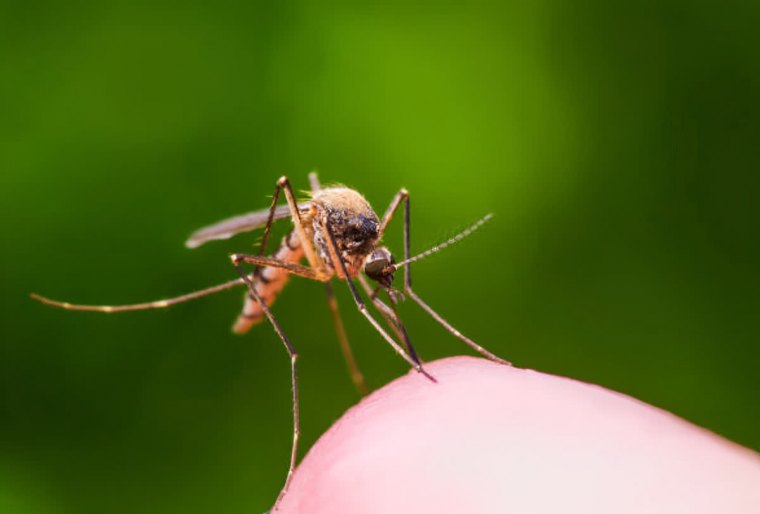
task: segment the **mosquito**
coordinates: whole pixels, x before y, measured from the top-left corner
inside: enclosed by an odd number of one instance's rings
[[[364,197],[355,190],[342,186],[321,187],[316,172],[308,176],[311,188],[309,201],[297,203],[289,178],[283,176],[277,181],[269,208],[233,217],[197,230],[186,242],[187,248],[196,248],[210,241],[227,239],[237,234],[264,228],[258,255],[235,253],[229,256],[240,278],[219,285],[164,300],[124,305],[81,305],[52,300],[33,293],[31,297],[45,304],[69,310],[109,313],[164,308],[242,285],[247,287],[243,308],[231,330],[241,335],[266,318],[284,345],[290,359],[293,413],[293,434],[288,472],[283,486],[274,505],[275,511],[288,489],[296,466],[300,432],[297,369],[297,351],[269,308],[293,275],[325,283],[330,312],[349,373],[356,389],[363,395],[369,391],[353,355],[331,283],[333,277],[346,282],[358,310],[402,358],[415,370],[434,383],[436,379],[426,372],[396,311],[396,305],[405,297],[410,298],[449,332],[488,359],[506,365],[510,363],[493,354],[458,331],[418,296],[412,288],[411,264],[463,239],[489,220],[489,214],[459,234],[415,256],[410,255],[410,194],[403,187],[394,197],[382,218],[378,217]],[[379,244],[391,220],[403,203],[404,210],[404,261],[396,262],[389,249]],[[280,246],[272,256],[264,256],[274,221],[290,218],[294,228],[283,237]],[[355,279],[396,338],[373,316],[356,287]],[[395,272],[404,268],[403,293],[392,287]],[[279,196],[283,191],[287,205],[278,205]],[[381,293],[387,296],[387,303],[380,298]]]

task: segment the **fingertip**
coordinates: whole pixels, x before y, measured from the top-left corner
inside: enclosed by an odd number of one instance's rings
[[[756,454],[668,413],[627,396],[594,385],[469,357],[455,357],[426,364],[426,369],[438,380],[435,384],[413,371],[370,395],[350,410],[323,435],[301,463],[278,512],[362,512],[368,514],[390,512],[503,512],[507,508],[516,512],[652,512],[652,498],[686,512],[756,512],[740,508],[746,504],[760,512],[760,460]]]

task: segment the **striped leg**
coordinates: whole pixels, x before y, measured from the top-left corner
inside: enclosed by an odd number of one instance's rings
[[[293,406],[293,436],[289,466],[285,482],[275,502],[273,510],[277,510],[280,502],[287,492],[296,466],[297,458],[298,442],[300,434],[299,407],[299,402],[296,361],[298,356],[296,350],[283,331],[264,301],[260,297],[257,292],[253,282],[242,268],[241,263],[233,260],[234,266],[247,286],[250,294],[255,300],[259,302],[264,312],[283,344],[290,357],[291,367],[292,400]]]
[[[160,300],[133,304],[115,305],[87,305],[75,304],[50,299],[34,293],[30,293],[30,297],[44,304],[67,310],[111,313],[165,308],[192,300],[198,298],[206,296],[244,284],[244,280],[239,278],[219,285],[171,298]]]

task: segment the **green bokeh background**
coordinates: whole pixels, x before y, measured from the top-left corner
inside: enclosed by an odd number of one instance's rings
[[[634,6],[607,2],[447,3],[355,5],[302,2],[251,3],[82,1],[68,2],[0,2],[0,212],[2,227],[0,290],[0,513],[261,512],[270,506],[284,477],[291,435],[288,359],[271,329],[262,325],[243,338],[228,330],[240,307],[242,292],[229,292],[166,310],[109,316],[51,310],[27,299],[30,291],[81,303],[122,303],[162,298],[234,278],[226,253],[251,250],[255,233],[189,251],[181,244],[192,230],[226,216],[266,206],[277,177],[287,173],[298,188],[307,188],[306,172],[317,168],[323,181],[345,183],[363,192],[380,213],[402,185],[413,193],[413,250],[422,250],[491,211],[495,219],[475,236],[415,266],[417,291],[465,333],[516,364],[597,383],[660,406],[749,447],[760,449],[760,379],[759,375],[760,219],[757,208],[760,162],[760,70],[757,2],[639,2]],[[294,279],[274,308],[301,355],[303,450],[356,400],[335,340],[321,285]],[[406,366],[353,309],[344,285],[338,294],[359,362],[374,388],[406,372]],[[468,351],[410,303],[400,309],[420,352],[427,360]],[[399,255],[401,226],[396,224],[387,241]]]

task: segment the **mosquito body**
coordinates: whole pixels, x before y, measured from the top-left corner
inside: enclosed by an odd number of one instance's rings
[[[334,234],[339,257],[345,264],[349,277],[355,278],[368,263],[371,271],[377,268],[377,260],[383,255],[391,255],[386,248],[377,248],[379,236],[380,221],[364,197],[352,189],[341,187],[333,187],[320,190],[314,193],[310,202],[304,208],[298,209],[305,235],[312,243],[323,266],[321,278],[326,281],[336,276],[344,278],[332,258],[325,226],[329,226]],[[289,272],[285,267],[263,266],[253,279],[255,290],[269,307],[289,280]],[[305,254],[297,229],[295,228],[285,235],[273,258],[281,262],[296,265],[302,260]],[[233,328],[235,333],[245,333],[255,324],[263,320],[265,315],[261,305],[254,299],[247,295],[244,307]]]
[[[275,503],[275,511],[288,488],[296,464],[299,433],[299,405],[296,368],[297,352],[269,308],[287,283],[292,274],[325,283],[328,302],[338,338],[352,379],[358,391],[364,395],[368,390],[351,350],[330,282],[336,278],[347,283],[356,306],[379,333],[410,366],[433,382],[434,378],[426,372],[414,349],[402,322],[396,313],[395,304],[404,296],[410,298],[453,335],[487,358],[505,365],[509,363],[491,353],[459,332],[421,299],[412,288],[410,264],[460,240],[478,228],[489,219],[489,215],[458,235],[416,256],[410,256],[410,222],[409,193],[403,189],[396,194],[382,218],[378,217],[364,197],[354,190],[341,186],[322,188],[315,173],[310,174],[311,196],[308,201],[297,203],[288,179],[283,176],[277,183],[270,208],[234,217],[201,229],[192,234],[186,243],[188,248],[195,248],[212,240],[226,239],[242,232],[265,228],[258,255],[234,254],[229,256],[240,277],[220,285],[166,300],[119,306],[79,305],[55,301],[32,293],[32,297],[46,304],[70,310],[110,312],[163,308],[241,285],[247,286],[243,309],[233,326],[233,331],[241,335],[264,319],[268,319],[290,356],[293,406],[293,438],[289,468],[284,485]],[[403,203],[404,209],[404,260],[396,263],[390,251],[379,243],[394,214]],[[273,222],[290,218],[294,228],[284,236],[279,247],[272,256],[264,256]],[[369,312],[355,284],[356,279],[373,306],[384,320],[390,332]],[[392,288],[395,271],[404,268],[403,296]],[[286,196],[287,205],[277,206],[281,191]],[[387,296],[388,304],[379,297],[383,292]],[[253,269],[244,270],[244,265],[252,265]]]

